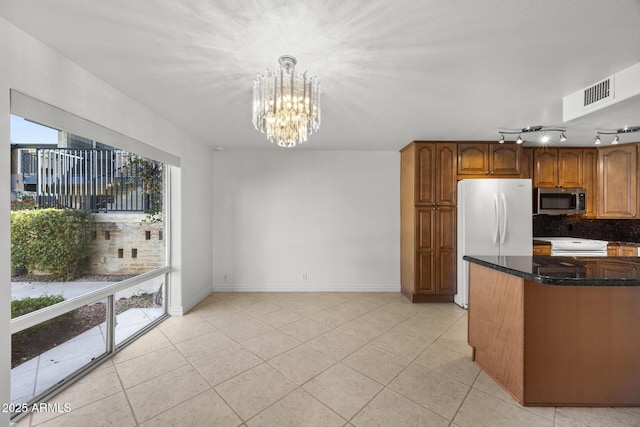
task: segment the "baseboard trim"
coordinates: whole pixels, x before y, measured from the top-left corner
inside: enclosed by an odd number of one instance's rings
[[[214,289],[215,288],[211,287],[204,290],[185,305],[176,307],[170,307],[167,311],[169,315],[174,316],[181,316],[185,314],[212,293],[213,293]]]
[[[382,285],[290,285],[275,285],[253,284],[223,284],[213,284],[213,292],[400,292],[400,284]]]
[[[177,306],[179,307],[172,307],[168,308],[167,313],[171,316],[181,316],[185,313],[182,306]]]

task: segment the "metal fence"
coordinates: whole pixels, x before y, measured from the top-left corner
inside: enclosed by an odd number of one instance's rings
[[[162,195],[149,192],[140,176],[141,164],[154,162],[121,150],[73,149],[37,149],[37,202],[39,208],[53,207],[86,210],[94,212],[121,211],[149,212],[154,204],[154,198],[158,198]]]

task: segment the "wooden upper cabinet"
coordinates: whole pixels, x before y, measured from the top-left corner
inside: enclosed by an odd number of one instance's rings
[[[417,184],[416,205],[443,205],[456,206],[456,188],[457,184],[455,170],[456,172],[456,144],[452,143],[420,143],[417,147]]]
[[[598,218],[636,218],[638,210],[637,201],[637,145],[623,145],[598,149],[598,174],[597,205]]]
[[[533,155],[534,150],[533,147],[523,147],[523,152],[521,164],[521,177],[527,179],[533,179]]]
[[[436,184],[433,178],[436,172],[435,164],[436,152],[435,144],[419,144],[417,147],[417,165],[416,172],[417,176],[416,197],[416,204],[435,204],[436,198]]]
[[[490,174],[496,176],[520,176],[521,170],[522,146],[518,144],[489,144]]]
[[[536,148],[534,151],[534,174],[533,187],[557,187],[558,156],[558,153],[556,149],[541,148]]]
[[[488,144],[458,144],[458,166],[457,171],[458,175],[482,175],[489,174],[489,159]]]
[[[583,178],[582,149],[558,149],[558,186],[570,188],[573,187],[581,188],[583,184]]]
[[[457,174],[462,176],[487,177],[520,177],[521,171],[522,146],[514,144],[509,144],[467,143],[462,143],[458,145],[458,163]]]
[[[590,218],[595,218],[597,215],[597,175],[598,153],[597,148],[584,148],[582,151],[582,183],[581,187],[586,189],[587,199],[586,212],[586,216]]]
[[[582,187],[583,183],[583,156],[582,149],[562,148],[561,149],[544,147],[542,148],[536,148],[534,152],[534,176],[533,187],[563,187],[567,188],[578,187]]]

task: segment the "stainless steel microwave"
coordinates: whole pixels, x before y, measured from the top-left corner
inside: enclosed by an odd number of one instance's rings
[[[548,188],[536,187],[533,193],[533,214],[562,215],[586,214],[586,189],[582,188]]]

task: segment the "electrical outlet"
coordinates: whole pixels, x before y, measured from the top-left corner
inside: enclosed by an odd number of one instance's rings
[[[225,273],[224,278],[225,281],[228,280],[228,275],[226,274]]]
[[[306,272],[302,274],[302,280],[306,281],[308,278],[308,277]]]

